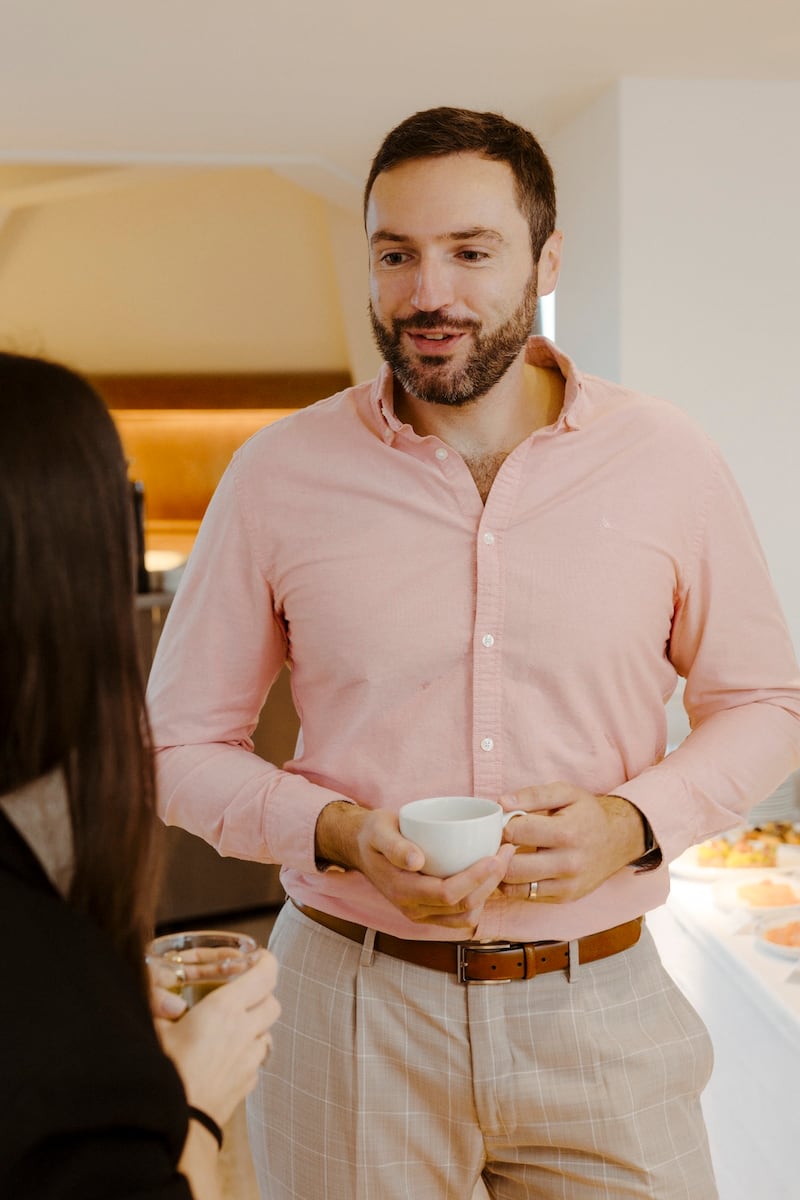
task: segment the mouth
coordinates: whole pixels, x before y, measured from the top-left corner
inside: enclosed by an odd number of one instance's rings
[[[434,356],[450,352],[467,335],[460,331],[434,330],[412,330],[406,330],[406,335],[416,350],[421,354]]]

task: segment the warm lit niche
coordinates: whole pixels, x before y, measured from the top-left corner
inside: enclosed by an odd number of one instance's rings
[[[184,557],[189,553],[200,522],[216,486],[236,449],[259,429],[350,385],[350,377],[344,372],[231,375],[124,375],[97,377],[92,381],[106,400],[122,440],[132,478],[141,480],[145,490],[146,545],[148,550],[172,551]]]

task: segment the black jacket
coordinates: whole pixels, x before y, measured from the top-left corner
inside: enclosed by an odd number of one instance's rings
[[[148,1010],[128,966],[96,925],[74,910],[57,893],[28,844],[0,810],[0,1198],[12,1200],[191,1200],[190,1188],[176,1167],[187,1131],[186,1099],[177,1073],[160,1048]]]

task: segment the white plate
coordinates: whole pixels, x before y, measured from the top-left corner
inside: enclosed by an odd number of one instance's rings
[[[767,869],[750,869],[729,872],[735,877],[717,880],[713,886],[714,899],[718,907],[726,911],[742,911],[767,918],[800,909],[800,874]],[[792,898],[781,904],[760,904],[752,902],[740,894],[740,889],[762,883],[783,888],[788,887],[792,893]]]
[[[670,870],[676,877],[697,881],[711,882],[716,880],[751,875],[754,871],[775,870],[787,871],[800,868],[800,844],[780,844],[777,849],[776,868],[752,867],[731,868],[706,866],[699,863],[697,857],[698,846],[690,847],[670,863]]]
[[[758,944],[769,952],[784,958],[794,960],[800,959],[800,946],[789,946],[769,941],[765,936],[766,932],[771,929],[780,928],[787,925],[793,920],[800,920],[800,912],[793,917],[786,915],[778,919],[768,921],[764,920],[760,924],[756,934]]]

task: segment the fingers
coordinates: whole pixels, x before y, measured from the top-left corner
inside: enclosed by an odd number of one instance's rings
[[[200,1001],[196,1008],[225,1010],[215,1014],[215,1019],[234,1019],[238,1013],[240,1019],[250,1013],[257,1013],[257,1019],[261,1024],[265,1013],[273,1014],[265,1027],[273,1023],[280,1011],[274,996],[274,990],[277,980],[278,969],[277,960],[269,951],[263,949],[258,951],[252,966],[241,974],[231,979],[222,987],[218,988]]]
[[[530,853],[542,846],[550,846],[559,837],[559,830],[554,825],[554,810],[549,807],[526,811],[525,815],[516,816],[510,819],[503,830],[503,843],[509,843]],[[549,800],[542,802],[549,805]],[[525,789],[526,792],[534,789]]]
[[[633,821],[635,840],[631,840],[631,822],[628,804],[619,813],[613,797],[599,796],[575,785],[558,782],[521,790],[505,802],[525,808],[527,815],[509,820],[505,832],[506,840],[521,847],[500,889],[504,895],[520,897],[520,884],[538,882],[537,899],[561,902],[577,900],[589,894],[631,860],[631,853],[641,841],[641,819]]]
[[[498,852],[492,859],[486,860],[487,864],[493,864],[492,868],[482,883],[473,889],[461,902],[466,906],[464,914],[473,930],[478,923],[485,905],[490,896],[496,891],[507,871],[509,863],[514,856],[515,850],[514,846],[502,846]]]
[[[176,977],[176,973],[174,965],[167,965],[154,957],[147,956],[146,962],[151,985],[154,990],[157,988],[163,990],[169,989],[175,983]]]
[[[515,793],[504,794],[499,800],[505,810],[522,809],[529,813],[549,813],[575,801],[579,796],[586,794],[574,785],[563,781],[558,781],[545,784],[526,787]]]
[[[560,858],[552,851],[519,849],[510,861],[508,869],[498,889],[505,898],[541,903],[546,902],[558,902],[566,898],[564,894],[564,881],[556,876],[559,870]],[[531,896],[531,883],[536,883],[535,897]]]
[[[582,818],[588,804],[596,806],[596,798],[584,790],[568,783],[557,782],[549,784],[526,788],[511,796],[503,797],[503,803],[524,809],[526,815],[514,817],[509,820],[504,830],[504,840],[522,848],[529,853],[539,849],[556,849],[568,846],[580,836],[586,823]]]
[[[500,847],[496,855],[480,860],[464,871],[444,879],[431,876],[417,876],[418,888],[401,906],[410,919],[420,923],[438,924],[451,928],[474,928],[490,895],[494,892],[505,875],[516,848],[509,845]]]
[[[457,929],[471,929],[476,925],[488,897],[495,891],[505,874],[516,847],[512,844],[502,845],[496,854],[480,860],[464,871],[445,879],[420,873],[424,863],[424,854],[420,848],[400,834],[396,814],[376,809],[361,826],[361,859],[363,873],[393,905],[409,919],[416,922],[436,924]]]
[[[591,870],[582,854],[572,846],[555,850],[540,850],[529,854],[518,850],[499,889],[504,897],[512,899],[530,900],[530,883],[537,883],[535,899],[537,903],[562,903],[579,899],[593,891],[602,880]]]
[[[261,949],[258,953],[257,961],[255,963],[242,979],[248,977],[253,988],[258,987],[266,988],[271,991],[275,988],[278,976],[278,962],[274,955],[266,949]]]
[[[268,950],[260,950],[257,962],[235,982],[239,986],[240,992],[237,998],[247,1011],[274,1001],[274,990],[277,982],[278,970],[277,960]]]
[[[542,835],[536,831],[541,829],[539,822],[543,819],[535,815],[526,815],[512,817],[503,829],[503,844],[510,844],[516,847],[524,848],[528,852],[533,852],[538,848],[533,839]]]
[[[519,900],[529,903],[538,903],[557,902],[560,898],[554,893],[553,886],[555,881],[543,879],[544,880],[529,880],[523,883],[510,884],[506,883],[501,884],[499,889],[505,898]],[[532,884],[535,886],[532,893]]]
[[[154,1017],[169,1020],[175,1020],[184,1014],[187,1008],[186,1002],[182,997],[156,985],[151,988],[151,1010]]]

